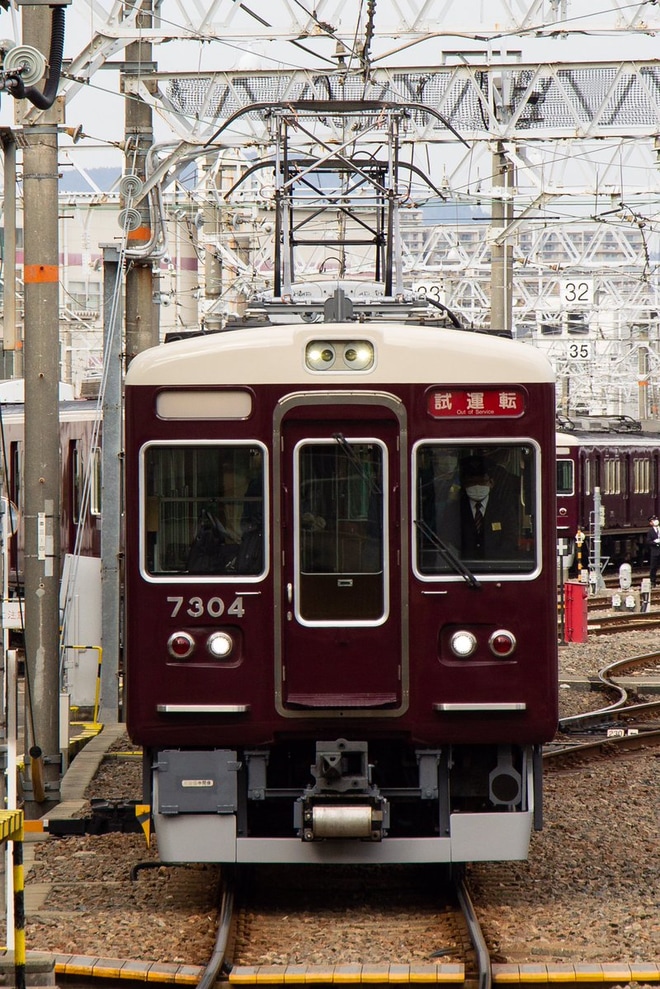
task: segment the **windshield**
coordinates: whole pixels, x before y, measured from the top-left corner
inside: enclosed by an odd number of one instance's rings
[[[180,444],[147,446],[143,461],[143,566],[153,576],[190,575],[214,577],[263,573],[264,564],[264,471],[265,451],[257,444]]]
[[[537,565],[537,464],[535,448],[529,444],[487,444],[471,445],[430,442],[421,444],[416,449],[414,465],[416,515],[414,531],[416,570],[423,576],[442,576],[458,573],[452,555],[464,565],[472,575],[499,573],[521,574],[533,572]],[[451,551],[449,555],[441,549],[443,545]]]

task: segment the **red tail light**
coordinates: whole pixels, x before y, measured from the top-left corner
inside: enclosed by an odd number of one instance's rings
[[[489,639],[489,646],[493,654],[498,657],[505,658],[513,653],[516,647],[516,640],[513,634],[508,631],[499,629],[492,634]]]
[[[191,654],[194,648],[194,641],[191,635],[186,632],[178,632],[172,634],[168,640],[167,644],[170,655],[176,659],[185,659]]]

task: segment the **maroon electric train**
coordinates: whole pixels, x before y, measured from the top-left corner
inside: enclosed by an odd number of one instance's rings
[[[100,556],[101,510],[101,452],[100,411],[96,400],[60,400],[59,407],[60,458],[61,483],[60,490],[60,546],[62,555],[76,553],[86,556]],[[5,481],[3,493],[8,497],[18,513],[19,525],[10,546],[9,586],[12,594],[22,592],[24,533],[21,521],[24,516],[24,455],[25,407],[22,402],[4,402],[0,397],[0,453]]]
[[[623,563],[641,565],[648,555],[646,543],[649,514],[660,512],[660,432],[643,431],[641,423],[627,416],[590,416],[560,421],[557,437],[557,535],[569,541],[566,565],[574,561],[575,537],[580,526],[593,544],[596,506],[600,507],[601,560],[615,567]],[[588,554],[584,554],[583,565],[588,564]]]
[[[557,722],[555,463],[555,394],[552,370],[538,350],[506,339],[424,324],[403,316],[375,321],[274,322],[256,317],[241,328],[166,344],[136,356],[126,377],[126,714],[130,737],[145,748],[146,787],[163,861],[331,863],[456,862],[526,858],[532,828],[541,826],[541,746],[554,735]],[[480,520],[466,511],[480,498]]]

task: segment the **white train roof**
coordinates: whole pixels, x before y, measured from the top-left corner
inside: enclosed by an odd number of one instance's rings
[[[660,433],[610,433],[602,431],[594,432],[568,432],[558,431],[556,435],[556,441],[557,453],[568,452],[573,448],[595,449],[595,448],[660,450]]]
[[[25,384],[24,379],[19,378],[0,381],[0,404],[17,404],[24,403],[25,399]],[[70,401],[76,398],[74,386],[68,383],[63,382],[59,382],[59,401]]]
[[[140,353],[131,361],[126,378],[126,385],[198,385],[276,383],[321,384],[324,378],[345,385],[365,384],[376,385],[399,381],[415,383],[436,382],[447,384],[492,382],[502,384],[554,382],[554,373],[549,362],[539,350],[529,345],[481,333],[398,323],[343,323],[296,324],[243,328],[171,342]],[[305,347],[315,341],[346,341],[367,339],[375,348],[374,366],[366,371],[312,371],[305,367]]]

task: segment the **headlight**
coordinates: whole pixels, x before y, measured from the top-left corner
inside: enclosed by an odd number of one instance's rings
[[[306,365],[313,370],[326,370],[332,367],[335,361],[336,357],[335,349],[330,343],[321,341],[316,341],[307,345],[305,355]]]
[[[473,654],[477,645],[477,640],[473,633],[466,630],[462,630],[452,634],[450,638],[450,648],[458,658],[466,658]]]
[[[343,354],[343,362],[352,370],[365,370],[371,367],[374,362],[374,352],[373,347],[368,341],[356,341],[348,344],[344,347]]]
[[[217,659],[225,659],[230,655],[233,649],[233,639],[227,632],[215,632],[207,639],[207,649],[212,656]]]
[[[327,340],[318,340],[307,343],[305,351],[305,364],[308,369],[315,371],[364,371],[372,368],[375,361],[375,353],[373,344],[365,340],[353,340],[345,342],[340,340],[331,341]]]

